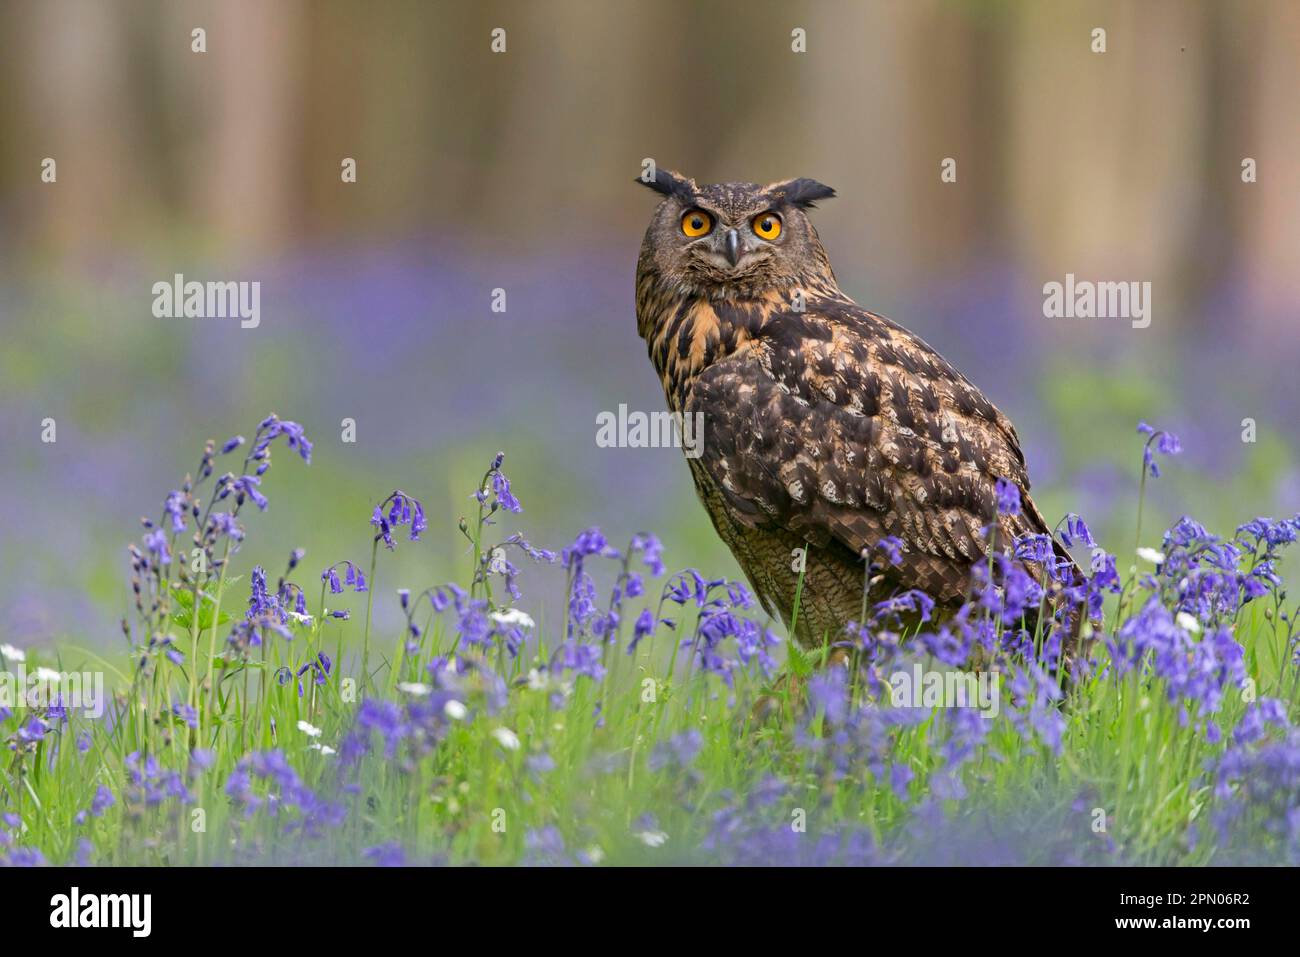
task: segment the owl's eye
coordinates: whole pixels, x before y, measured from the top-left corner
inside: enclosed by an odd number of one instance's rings
[[[685,213],[681,221],[681,229],[687,237],[696,238],[707,234],[713,229],[713,217],[701,210],[695,209]]]
[[[766,212],[755,217],[751,224],[755,234],[760,238],[771,241],[780,236],[782,229],[782,221],[776,213]]]

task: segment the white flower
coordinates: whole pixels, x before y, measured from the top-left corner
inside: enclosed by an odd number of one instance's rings
[[[494,621],[505,626],[519,626],[531,629],[535,627],[534,621],[528,614],[517,608],[511,608],[501,612],[494,612],[491,616]]]
[[[586,851],[587,860],[592,864],[599,864],[604,860],[605,854],[602,848],[598,845],[592,845]]]
[[[467,708],[463,703],[454,699],[449,699],[444,706],[444,713],[449,719],[459,721],[464,720],[467,715]]]
[[[333,748],[317,742],[310,745],[308,750],[315,750],[320,751],[323,756],[329,756],[337,753]]]
[[[501,746],[507,750],[513,751],[520,749],[520,741],[516,734],[512,731],[503,727],[498,727],[491,732],[493,736]]]
[[[26,658],[25,652],[9,644],[0,644],[0,654],[7,662],[14,663],[20,663],[25,662]]]
[[[426,684],[414,682],[402,682],[397,685],[398,690],[414,696],[425,696],[430,694],[432,689]]]
[[[313,738],[320,737],[322,733],[321,729],[315,727],[303,719],[297,722],[297,727],[301,732]]]
[[[42,666],[37,668],[34,673],[36,680],[42,682],[60,683],[62,676],[58,671]]]
[[[634,835],[647,846],[653,848],[657,848],[663,845],[668,839],[668,835],[661,831],[657,831],[645,830]]]
[[[301,614],[289,609],[288,614],[296,623],[305,627],[310,627],[314,621],[311,615],[307,614]]]
[[[1147,547],[1139,547],[1136,553],[1139,558],[1156,565],[1165,563],[1165,555],[1157,550]]]
[[[1195,617],[1186,612],[1178,612],[1175,618],[1177,625],[1186,631],[1194,634],[1200,632],[1201,628],[1200,624]]]

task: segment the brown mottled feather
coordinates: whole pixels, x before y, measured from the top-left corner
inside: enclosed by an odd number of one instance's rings
[[[770,281],[715,285],[666,280],[644,247],[637,282],[638,324],[673,411],[703,417],[703,455],[689,461],[698,492],[716,527],[768,610],[789,622],[797,577],[792,570],[792,549],[809,547],[798,638],[807,645],[838,637],[849,620],[859,618],[864,565],[860,555],[888,535],[904,542],[903,564],[889,569],[877,588],[877,597],[902,588],[920,588],[950,611],[969,595],[971,565],[985,556],[983,528],[995,521],[1003,545],[1020,535],[1050,531],[1030,497],[1024,457],[1013,425],[979,390],[927,344],[897,323],[859,307],[840,291],[818,243],[805,271]],[[1018,485],[1025,508],[1018,516],[997,516],[994,484],[1000,476]],[[804,295],[802,312],[791,304],[795,288]]]

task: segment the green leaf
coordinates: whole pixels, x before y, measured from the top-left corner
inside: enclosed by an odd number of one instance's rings
[[[793,674],[801,678],[811,676],[813,669],[813,664],[809,657],[804,654],[795,640],[787,641],[788,657],[788,663]]]
[[[172,583],[171,589],[177,603],[183,606],[182,610],[175,611],[172,616],[172,620],[185,630],[191,630],[193,623],[193,590],[178,583]],[[200,631],[212,629],[213,625],[213,618],[216,607],[215,599],[206,592],[200,592],[200,612],[199,621]],[[217,625],[227,624],[233,618],[223,610],[217,617]]]

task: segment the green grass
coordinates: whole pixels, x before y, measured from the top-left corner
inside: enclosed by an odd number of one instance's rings
[[[415,647],[373,625],[369,603],[396,600],[380,548],[362,620],[337,621],[323,584],[287,640],[271,632],[245,655],[228,649],[225,637],[246,604],[247,573],[231,568],[229,578],[189,576],[182,563],[158,573],[159,612],[142,614],[133,634],[170,633],[185,662],[169,662],[160,646],[105,657],[83,647],[27,653],[26,667],[103,673],[112,695],[108,718],[95,720],[76,711],[28,741],[18,731],[45,711],[0,712],[0,738],[8,744],[0,771],[0,858],[24,863],[33,849],[47,862],[143,865],[365,863],[399,857],[409,863],[1045,863],[1202,864],[1295,861],[1297,741],[1290,728],[1273,726],[1258,740],[1237,746],[1232,733],[1257,701],[1275,700],[1291,724],[1300,714],[1293,622],[1279,588],[1219,619],[1242,649],[1245,681],[1228,681],[1211,715],[1187,715],[1150,659],[1117,676],[1104,640],[1096,643],[1092,674],[1070,685],[1066,701],[1034,711],[1013,702],[1011,672],[1004,670],[999,714],[967,724],[955,710],[893,708],[855,681],[846,713],[825,714],[826,686],[837,673],[819,650],[786,649],[784,675],[767,677],[754,662],[731,672],[731,685],[698,664],[696,605],[665,603],[654,590],[625,608],[617,642],[599,647],[600,679],[548,668],[565,630],[542,622],[517,656],[464,641],[453,616],[414,601]],[[477,569],[487,569],[486,518],[503,515],[493,503],[464,528]],[[642,606],[674,619],[626,653],[631,624]],[[1136,614],[1133,580],[1102,617],[1103,639]],[[279,681],[322,651],[335,660],[327,681]],[[1257,773],[1220,779],[1218,768],[1227,751],[1260,758]],[[454,652],[466,660],[465,676],[431,675],[428,663]],[[494,575],[476,573],[467,584],[470,599],[493,600]],[[597,569],[624,584],[630,567],[625,556]],[[760,720],[754,704],[774,696],[781,706]],[[1059,742],[1027,718],[1060,722]],[[390,749],[379,726],[402,728]],[[101,788],[113,801],[89,813]],[[1210,623],[1192,641],[1209,641]]]
[[[362,850],[391,842],[404,847],[407,860],[511,864],[525,859],[527,834],[554,826],[570,855],[584,850],[607,863],[711,861],[730,852],[705,850],[718,812],[740,807],[773,776],[786,785],[775,801],[749,809],[746,829],[789,833],[804,841],[864,831],[888,860],[933,859],[932,835],[911,835],[906,826],[943,763],[937,749],[947,734],[941,714],[890,731],[887,761],[913,771],[906,801],[865,765],[835,773],[794,731],[831,743],[835,733],[818,717],[755,726],[749,708],[766,683],[752,671],[739,674],[732,690],[711,674],[668,673],[667,632],[632,655],[614,654],[603,683],[578,677],[561,707],[552,707],[549,689],[529,688],[524,662],[506,665],[511,688],[505,708],[489,715],[483,682],[470,681],[464,694],[470,720],[450,722],[447,736],[420,756],[401,746],[390,759],[379,742],[349,773],[339,776],[339,757],[307,749],[314,740],[297,729],[301,719],[321,729],[319,740],[337,748],[353,721],[356,705],[342,700],[336,681],[298,694],[295,684],[270,683],[246,711],[241,673],[221,683],[218,709],[199,733],[137,705],[112,729],[77,716],[30,755],[9,754],[1,780],[4,804],[24,821],[17,843],[39,849],[50,862],[72,861],[82,838],[94,845],[89,859],[99,864],[362,862]],[[1025,862],[1052,862],[1063,853],[1098,861],[1205,864],[1220,858],[1220,846],[1207,836],[1189,847],[1189,825],[1203,821],[1213,804],[1211,767],[1227,745],[1209,743],[1202,728],[1183,725],[1160,685],[1133,672],[1117,683],[1097,675],[1073,689],[1059,755],[1041,744],[1026,744],[1006,708],[960,773],[967,795],[940,802],[947,819],[939,834],[988,835],[989,848],[973,847],[971,864],[997,852],[998,834],[1022,834],[1029,843],[1017,849]],[[308,788],[346,804],[346,820],[314,837],[283,833],[298,813],[244,815],[222,789],[246,748],[280,748]],[[1283,698],[1293,718],[1297,711],[1296,678],[1279,620],[1250,609],[1237,630],[1259,695]],[[128,800],[126,755],[150,746],[166,767],[185,768],[190,743],[213,751],[214,765],[191,782],[192,800],[169,798],[152,807]],[[657,745],[694,729],[702,738],[690,767],[650,765]],[[272,643],[263,675],[292,660],[285,653],[335,641],[330,620],[322,631],[308,628],[291,643]],[[103,816],[73,824],[103,784],[118,800]],[[1216,720],[1226,729],[1236,724],[1245,706],[1240,694],[1230,694]],[[103,662],[71,652],[53,664],[62,670],[101,670]],[[184,699],[183,680],[156,690],[152,700]],[[521,741],[518,750],[507,750],[493,734],[506,727]],[[121,704],[128,661],[111,663]],[[549,754],[552,770],[529,770],[527,757]],[[1253,836],[1261,853],[1268,852],[1274,838],[1262,830]],[[73,744],[84,731],[93,739],[84,756]],[[450,637],[437,630],[429,647],[446,649]],[[1105,831],[1097,832],[1095,807],[1105,811]],[[807,831],[791,830],[802,809]]]

